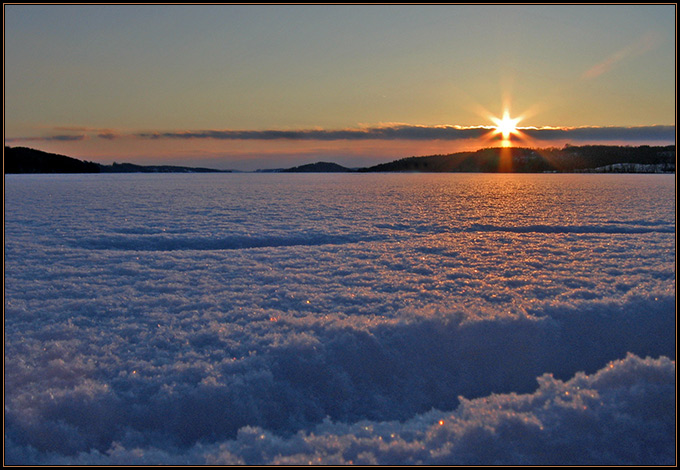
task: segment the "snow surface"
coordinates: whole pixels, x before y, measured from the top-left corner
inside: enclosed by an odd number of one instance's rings
[[[675,464],[675,175],[291,174],[118,174],[114,175],[7,175],[5,182],[5,464]]]

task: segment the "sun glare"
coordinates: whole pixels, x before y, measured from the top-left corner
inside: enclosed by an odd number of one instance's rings
[[[520,120],[520,118],[510,118],[508,111],[505,111],[502,119],[492,117],[493,122],[496,124],[496,128],[495,133],[500,134],[504,140],[509,140],[510,136],[516,133],[517,129],[516,125]]]

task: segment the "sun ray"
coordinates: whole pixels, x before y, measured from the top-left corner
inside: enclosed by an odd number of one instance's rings
[[[499,119],[495,117],[490,118],[496,125],[495,134],[501,134],[503,140],[509,140],[510,136],[517,132],[517,124],[522,118],[510,118],[509,111],[505,110],[502,119]]]

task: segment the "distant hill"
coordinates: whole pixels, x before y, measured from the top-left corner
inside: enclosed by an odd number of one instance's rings
[[[562,148],[533,149],[527,148],[487,148],[472,152],[460,152],[451,154],[416,157],[411,157],[360,169],[361,172],[581,172],[589,170],[612,168],[613,164],[619,169],[626,169],[632,173],[642,169],[646,172],[651,168],[658,172],[675,172],[675,145],[658,147],[646,146],[633,147],[627,146],[605,146],[601,145],[575,146],[568,145]]]
[[[111,165],[99,165],[102,173],[205,173],[228,172],[232,172],[229,170],[220,170],[196,167],[170,166],[171,165],[151,166],[145,166],[128,163],[114,163]]]
[[[567,145],[562,148],[533,149],[529,148],[488,148],[470,152],[461,152],[443,155],[415,156],[356,170],[328,162],[318,162],[281,170],[257,170],[263,172],[515,172],[533,173],[548,172],[592,172],[675,173],[676,150],[675,145],[665,146],[612,146],[598,145],[576,146]],[[5,173],[183,173],[232,172],[228,170],[163,165],[159,166],[145,166],[128,163],[105,165],[23,147],[5,147],[4,157]]]
[[[229,172],[229,170],[223,170],[165,165],[161,166],[145,166],[128,163],[105,165],[87,161],[82,161],[74,158],[23,147],[5,147],[4,158],[5,174],[16,173],[184,173]]]
[[[4,158],[5,173],[100,173],[100,166],[96,163],[83,161],[62,155],[49,153],[24,147],[5,147]]]
[[[316,162],[318,163],[307,164],[299,166],[292,168],[281,170],[281,172],[350,172],[355,171],[335,163],[325,162]]]

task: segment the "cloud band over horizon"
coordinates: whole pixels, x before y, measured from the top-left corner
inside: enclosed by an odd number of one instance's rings
[[[93,137],[109,140],[121,138],[152,139],[164,139],[263,140],[261,141],[282,140],[334,141],[339,140],[456,140],[479,139],[487,136],[495,130],[493,126],[476,126],[472,127],[452,126],[428,126],[400,124],[396,125],[341,129],[263,130],[199,130],[136,132],[130,133],[110,131],[72,135],[63,134],[51,136],[6,138],[5,143],[25,141],[78,141]],[[590,141],[676,141],[675,125],[625,126],[600,127],[518,127],[521,135],[533,139],[546,141],[557,140]]]

